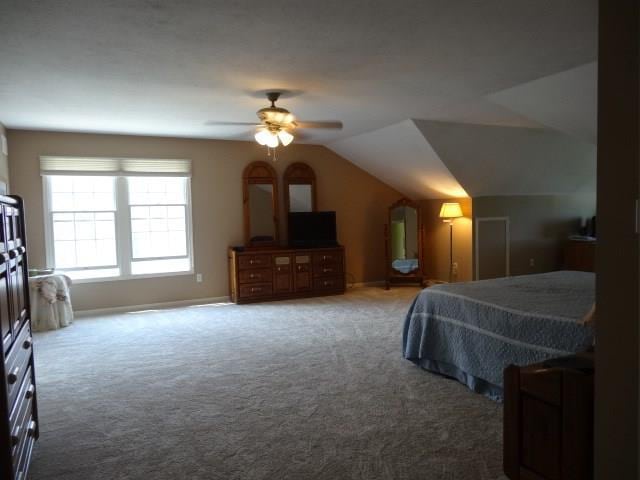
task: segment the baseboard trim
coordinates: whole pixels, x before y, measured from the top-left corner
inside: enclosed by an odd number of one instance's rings
[[[230,301],[228,296],[212,297],[164,302],[114,307],[75,311],[74,316],[78,318],[119,313],[125,313],[156,309],[169,309],[187,306],[204,305],[214,303],[225,303]]]
[[[350,284],[349,288],[353,288],[370,287],[384,286],[387,282],[384,280],[377,280],[373,281],[363,282],[358,282]]]

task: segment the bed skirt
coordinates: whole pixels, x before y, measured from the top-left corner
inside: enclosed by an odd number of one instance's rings
[[[484,395],[494,401],[502,403],[503,399],[503,388],[492,384],[482,379],[469,374],[449,363],[437,361],[425,358],[420,359],[407,359],[425,370],[457,381],[465,385],[474,392]]]

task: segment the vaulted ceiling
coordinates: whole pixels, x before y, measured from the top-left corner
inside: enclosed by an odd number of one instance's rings
[[[454,133],[432,133],[437,129],[412,119],[452,123],[554,129],[580,142],[595,143],[594,73],[597,48],[597,0],[538,1],[500,0],[442,2],[438,0],[364,0],[309,2],[286,0],[259,1],[43,0],[36,2],[5,0],[0,17],[0,121],[10,128],[20,128],[233,139],[250,139],[250,132],[242,128],[205,125],[210,120],[254,121],[254,112],[266,104],[259,92],[274,88],[292,91],[281,103],[303,120],[343,120],[345,127],[341,132],[310,131],[296,140],[326,145],[411,196],[421,197],[476,190],[459,164],[472,161],[443,143]],[[395,160],[374,159],[373,152],[386,148]],[[462,142],[470,129],[454,129]],[[440,178],[442,183],[435,183],[414,178]]]

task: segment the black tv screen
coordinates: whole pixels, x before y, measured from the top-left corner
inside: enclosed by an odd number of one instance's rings
[[[295,212],[289,213],[288,224],[289,246],[297,248],[320,247],[328,247],[337,245],[336,219],[336,213],[331,210],[326,212]]]

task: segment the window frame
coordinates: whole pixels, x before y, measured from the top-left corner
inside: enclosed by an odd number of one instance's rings
[[[105,176],[114,178],[115,210],[114,214],[117,266],[93,267],[59,268],[59,272],[110,270],[119,269],[119,275],[72,279],[75,283],[94,283],[135,279],[167,277],[190,275],[194,275],[194,261],[191,182],[190,176],[165,174],[153,175],[142,175],[115,173],[111,175],[92,175],[92,172],[82,173],[73,173],[69,172],[63,176],[75,177],[82,176]],[[129,198],[128,177],[141,177],[144,176],[170,178],[183,178],[185,182],[185,216],[186,256],[174,256],[133,259],[132,234]],[[58,213],[51,209],[51,194],[50,179],[53,175],[46,175],[42,175],[46,266],[55,266],[55,252],[53,228],[53,214]],[[133,262],[140,262],[173,259],[189,259],[189,270],[170,272],[146,273],[132,274],[131,267]]]

